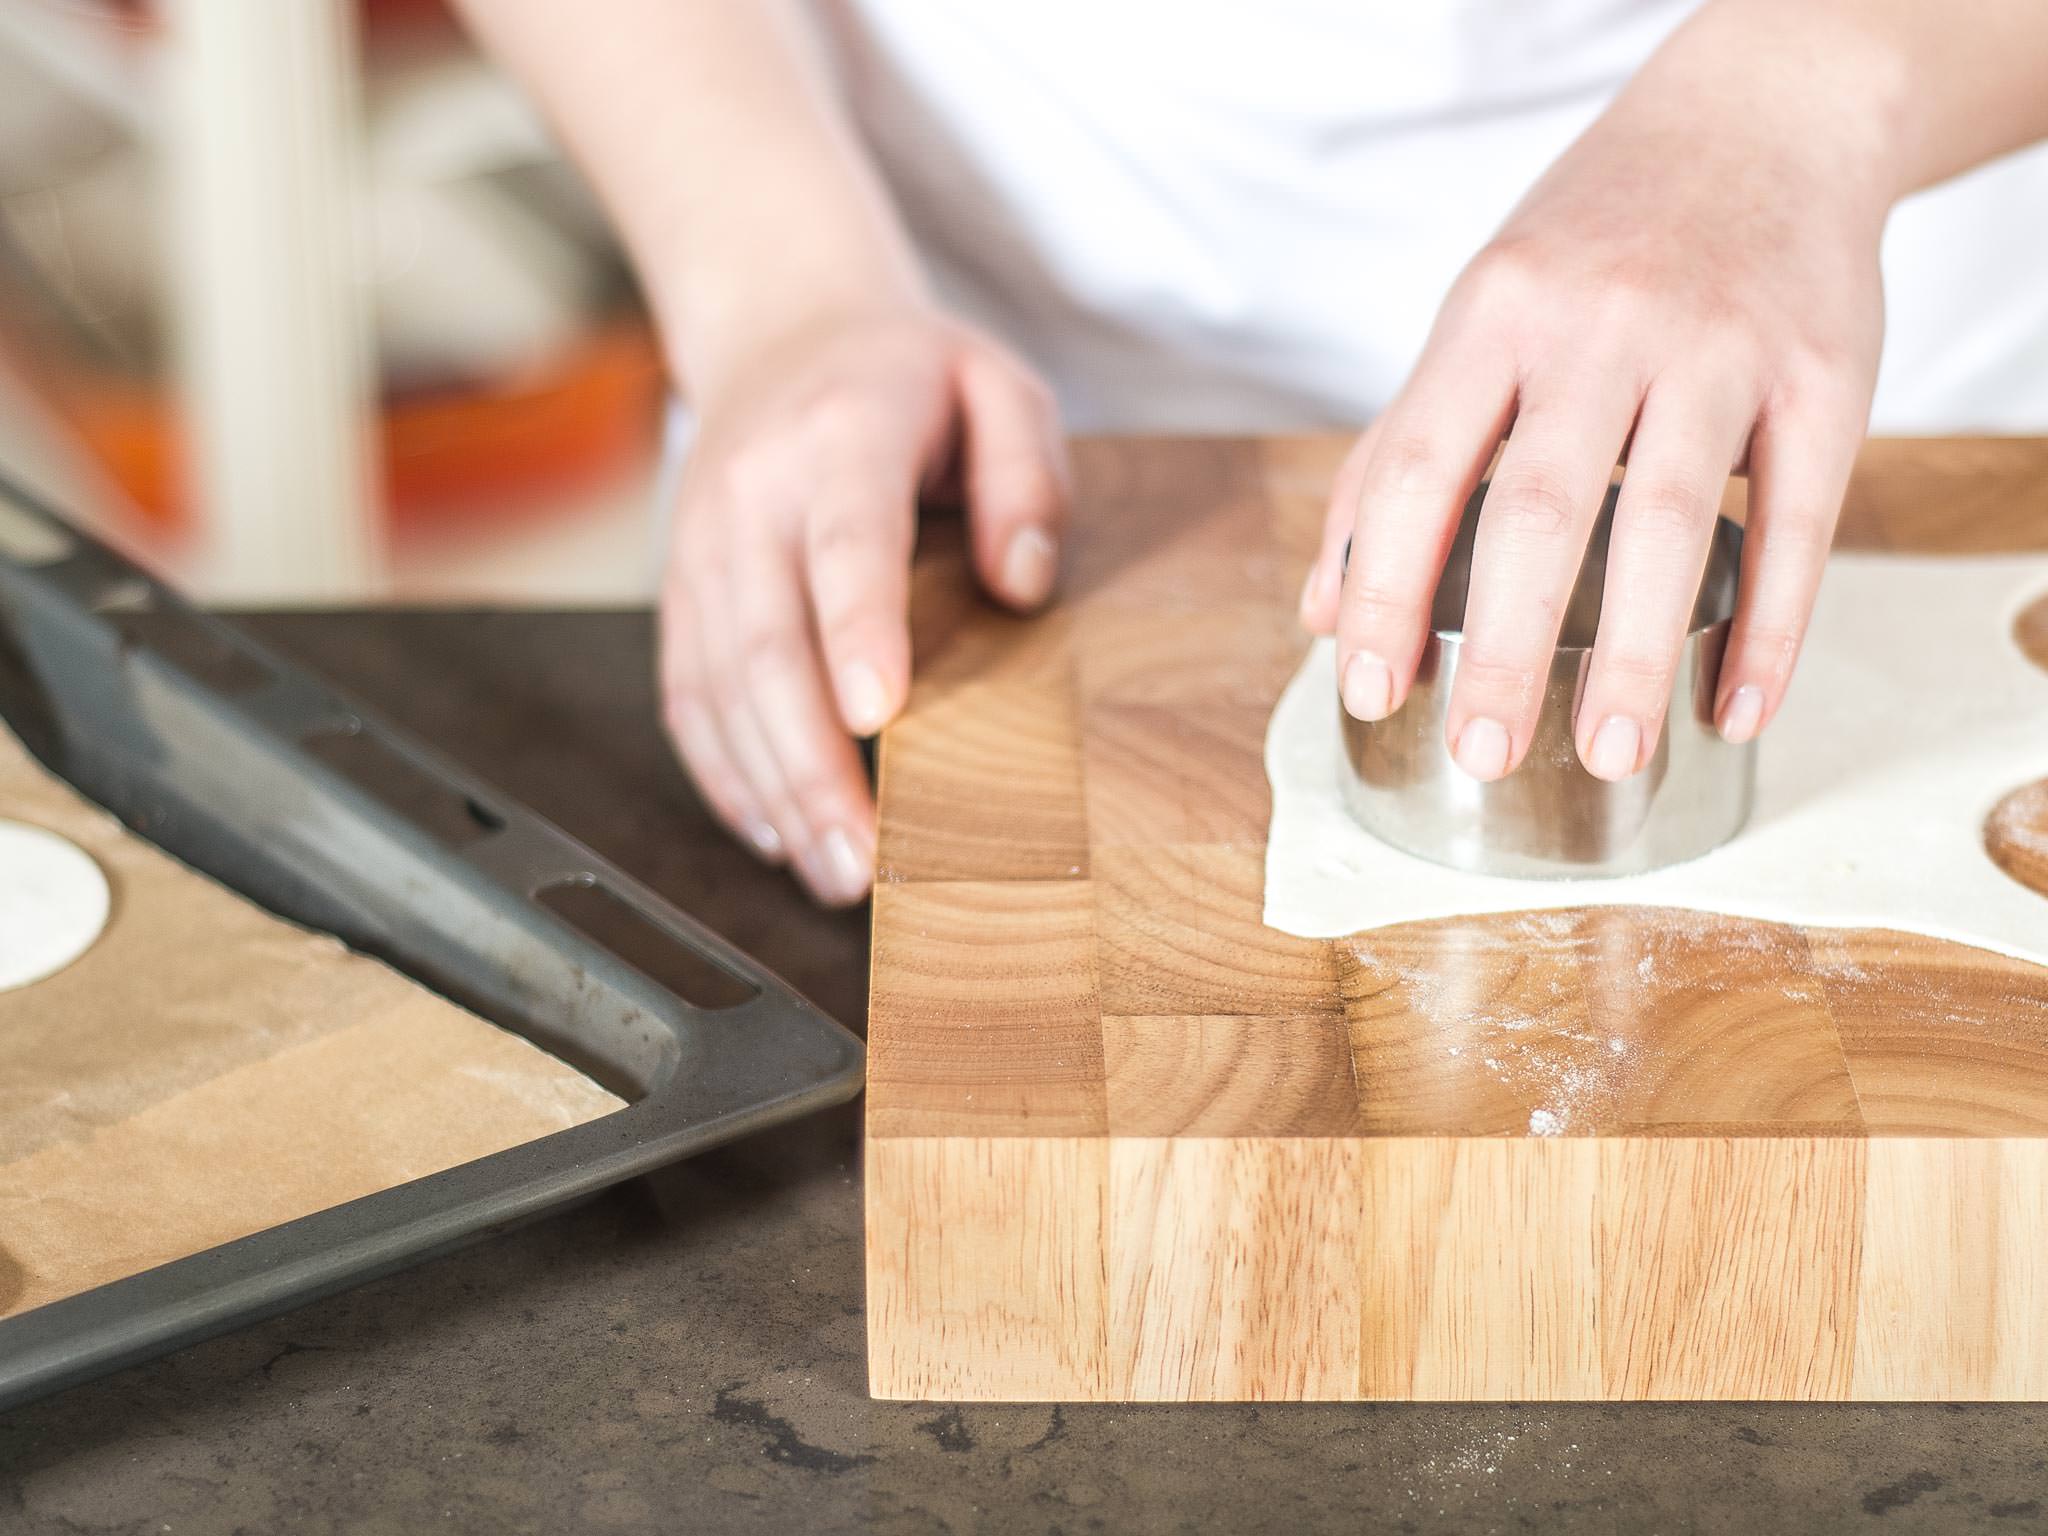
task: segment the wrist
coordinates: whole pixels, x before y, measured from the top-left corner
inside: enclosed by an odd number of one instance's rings
[[[750,370],[755,359],[784,348],[794,339],[863,317],[930,311],[931,301],[924,277],[906,246],[849,254],[847,243],[819,241],[816,248],[833,252],[835,259],[820,264],[793,250],[708,264],[676,264],[654,280],[654,304],[673,381],[685,397],[701,404],[727,393],[733,381]]]
[[[1880,227],[1892,204],[1919,184],[1926,132],[1918,107],[1911,59],[1897,36],[1872,17],[1863,0],[1713,0],[1665,43],[1625,94],[1672,123],[1696,154],[1724,142],[1759,164],[1796,165],[1809,181],[1797,191],[1859,212]]]
[[[740,281],[724,294],[700,291],[694,303],[679,314],[661,314],[661,327],[671,375],[680,393],[700,410],[707,410],[739,390],[767,361],[802,348],[811,340],[857,325],[908,317],[938,317],[919,273],[844,269],[800,281],[774,282]]]

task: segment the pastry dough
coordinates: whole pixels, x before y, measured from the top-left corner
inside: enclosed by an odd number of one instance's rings
[[[1400,852],[1374,839],[1347,813],[1339,789],[1341,747],[1331,642],[1319,640],[1282,696],[1269,727],[1265,755],[1274,801],[1266,861],[1265,922],[1303,937],[1341,937],[1397,923],[1454,916],[1605,905],[1678,907],[1802,926],[1904,929],[2048,965],[2048,902],[2005,874],[1984,851],[1984,823],[2006,793],[2048,775],[2048,676],[2023,655],[2012,635],[2019,612],[2048,589],[2048,558],[1912,557],[1858,553],[1831,560],[1793,690],[1760,746],[1756,808],[1744,833],[1696,860],[1644,874],[1589,880],[1524,880],[1463,873]]]

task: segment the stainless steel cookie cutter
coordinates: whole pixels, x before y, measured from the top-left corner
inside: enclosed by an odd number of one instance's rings
[[[1617,784],[1597,779],[1579,761],[1572,728],[1599,620],[1618,485],[1609,487],[1563,620],[1530,753],[1519,768],[1500,781],[1479,783],[1456,766],[1445,739],[1445,724],[1458,666],[1473,549],[1485,485],[1469,500],[1436,594],[1431,627],[1413,688],[1397,712],[1377,723],[1357,721],[1335,700],[1343,730],[1342,788],[1351,811],[1375,837],[1415,856],[1475,873],[1528,878],[1598,878],[1637,873],[1697,857],[1735,836],[1750,815],[1755,775],[1755,743],[1729,744],[1712,722],[1715,691],[1735,607],[1743,534],[1740,525],[1719,518],[1687,633],[1665,728],[1653,758],[1641,772]]]

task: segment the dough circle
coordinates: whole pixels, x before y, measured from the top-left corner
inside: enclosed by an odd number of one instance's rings
[[[62,969],[83,954],[104,931],[112,899],[106,877],[91,856],[68,840],[38,827],[0,820],[0,994],[39,981]]]

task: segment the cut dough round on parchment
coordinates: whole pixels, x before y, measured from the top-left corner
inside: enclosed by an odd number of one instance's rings
[[[87,950],[104,930],[112,900],[105,875],[90,855],[62,837],[37,827],[0,819],[0,993],[37,982],[64,968]]]

